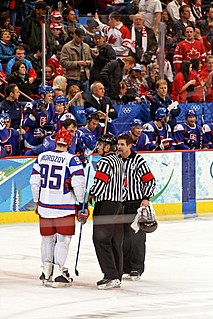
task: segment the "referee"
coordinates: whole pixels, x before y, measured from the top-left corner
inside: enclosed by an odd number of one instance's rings
[[[98,161],[94,179],[94,183],[90,189],[89,194],[89,202],[91,202],[93,196],[95,200],[95,205],[93,215],[93,241],[99,264],[104,275],[103,279],[97,282],[98,289],[108,289],[118,287],[120,287],[123,270],[123,209],[122,204],[123,182],[123,161],[115,154],[117,141],[114,135],[106,134],[98,139],[97,149],[97,153],[103,157]]]
[[[123,252],[124,256],[123,263],[123,273],[130,275],[131,280],[136,280],[140,279],[141,275],[144,271],[145,256],[146,248],[146,234],[140,230],[136,233],[134,231],[131,227],[131,223],[132,223],[139,207],[142,206],[148,207],[149,203],[149,199],[153,194],[155,186],[155,179],[143,157],[131,150],[132,144],[131,138],[129,134],[121,134],[118,138],[118,145],[117,143],[118,153],[124,161],[125,176],[127,185],[127,195],[124,204],[124,213],[125,217],[124,228],[124,233]]]

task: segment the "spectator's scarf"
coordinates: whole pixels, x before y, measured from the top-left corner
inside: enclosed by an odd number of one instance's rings
[[[142,47],[144,52],[148,51],[147,50],[147,34],[146,29],[143,25],[141,32],[142,40]],[[133,26],[131,30],[131,34],[132,46],[132,52],[135,53],[136,51],[136,40],[135,27]]]

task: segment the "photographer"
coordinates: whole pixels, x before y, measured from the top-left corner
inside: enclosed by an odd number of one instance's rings
[[[150,69],[150,74],[147,78],[146,80],[147,80],[148,85],[149,89],[154,90],[152,91],[156,91],[156,84],[159,79],[159,72],[160,68],[157,62],[155,62],[151,64]]]

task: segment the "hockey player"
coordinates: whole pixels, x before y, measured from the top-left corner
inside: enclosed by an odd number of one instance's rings
[[[129,133],[131,137],[132,141],[132,150],[137,151],[145,151],[152,150],[152,145],[149,140],[148,136],[142,131],[143,129],[143,124],[141,120],[139,119],[134,119],[131,124],[130,127],[130,131]]]
[[[145,263],[145,256],[146,248],[145,244],[146,240],[146,233],[141,230],[139,230],[136,234],[131,227],[133,221],[139,207],[145,207],[149,206],[149,199],[153,194],[155,187],[155,179],[146,162],[141,155],[137,154],[132,150],[132,141],[129,134],[121,134],[118,138],[118,143],[117,145],[118,153],[124,161],[124,166],[127,188],[127,195],[124,204],[124,217],[125,215],[124,231],[123,254],[124,254],[123,271],[124,273],[129,275],[132,280],[136,280],[140,279],[141,275],[144,271]]]
[[[34,164],[30,182],[32,189],[35,213],[39,215],[40,231],[42,237],[41,250],[41,257],[43,265],[43,272],[40,278],[45,285],[50,282],[53,274],[54,280],[51,287],[61,287],[70,286],[73,280],[69,277],[68,269],[64,267],[71,239],[75,232],[75,214],[77,209],[78,220],[84,224],[88,215],[88,211],[82,212],[83,203],[85,191],[85,183],[83,167],[78,157],[68,153],[67,149],[72,140],[72,135],[67,129],[60,129],[56,135],[56,147],[55,151],[49,151],[39,155]],[[54,265],[54,273],[53,270],[53,263]]]
[[[151,149],[160,150],[169,150],[174,149],[174,146],[172,145],[173,139],[170,126],[167,123],[167,119],[166,114],[167,110],[163,107],[164,108],[158,108],[156,112],[155,113],[155,120],[144,124],[143,129],[144,133],[147,134],[147,135],[149,139],[152,144]]]
[[[123,268],[123,256],[122,252],[123,232],[122,218],[123,210],[122,206],[123,176],[123,164],[121,159],[115,154],[117,141],[113,135],[106,134],[98,139],[97,150],[98,154],[103,157],[98,162],[94,179],[94,183],[90,189],[89,194],[89,201],[91,201],[94,196],[95,204],[93,215],[93,241],[96,253],[104,278],[97,282],[97,289],[109,289],[117,287],[120,287]]]
[[[208,146],[208,148],[212,149],[213,147],[213,121],[212,123],[204,124],[203,126],[203,130],[205,134],[206,141]]]
[[[202,130],[201,126],[197,125],[196,123],[197,117],[196,113],[193,109],[189,109],[186,114],[186,122],[182,124],[177,124],[174,129],[174,139],[176,144],[175,147],[177,150],[198,149],[200,148],[200,142],[201,130]],[[202,144],[201,148],[208,148],[207,145],[206,138],[204,132],[202,132]]]
[[[53,90],[51,86],[45,85],[40,85],[38,92],[41,98],[41,99],[26,104],[26,109],[24,113],[24,125],[26,129],[25,140],[25,149],[31,149],[38,145],[42,143],[43,138],[48,134],[52,134],[53,124],[52,120],[55,111],[54,107],[52,103],[53,95]]]
[[[70,118],[74,120],[76,120],[73,114],[69,112],[67,112],[68,98],[67,100],[66,96],[58,96],[54,101],[55,111],[56,111],[53,116],[54,130],[56,132],[60,129],[61,129],[63,121],[66,119]]]
[[[4,147],[7,156],[15,156],[20,155],[20,135],[18,131],[12,128],[11,127],[11,119],[9,114],[5,113],[1,114],[0,115],[0,122],[1,120],[0,129],[0,146],[3,147]]]

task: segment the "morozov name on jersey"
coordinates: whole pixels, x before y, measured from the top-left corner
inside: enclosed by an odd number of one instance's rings
[[[50,161],[59,163],[63,163],[65,159],[64,157],[61,157],[53,155],[43,155],[41,159],[41,161]]]

